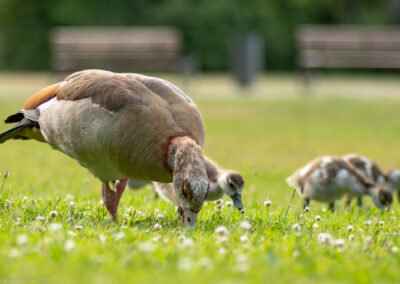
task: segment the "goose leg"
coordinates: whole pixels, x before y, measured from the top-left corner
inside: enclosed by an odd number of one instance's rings
[[[109,213],[114,220],[116,219],[116,215],[117,211],[115,207],[116,199],[116,192],[115,192],[110,188],[109,183],[103,183],[102,186],[102,196],[104,204],[106,207]]]
[[[109,213],[115,222],[117,215],[118,207],[120,199],[126,187],[128,179],[123,179],[121,180],[117,180],[115,184],[115,188],[116,190],[114,191],[110,188],[109,183],[103,183],[102,186],[102,195],[103,201]]]
[[[116,208],[118,209],[119,202],[122,195],[126,188],[128,181],[128,179],[124,179],[120,180],[117,180],[115,184],[117,198],[116,201]]]
[[[334,210],[334,202],[330,203],[329,204],[329,209],[333,214]]]

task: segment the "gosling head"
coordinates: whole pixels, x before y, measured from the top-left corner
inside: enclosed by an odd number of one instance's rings
[[[197,221],[197,217],[207,196],[209,189],[209,180],[203,177],[199,177],[197,178],[184,178],[179,187],[180,189],[178,192],[178,200],[180,205],[178,208],[178,212],[180,216],[182,223],[182,227],[195,227]]]
[[[390,208],[391,205],[393,200],[391,191],[383,186],[375,185],[374,186],[370,188],[370,195],[373,202],[377,208],[381,209],[386,208]]]
[[[242,200],[241,196],[243,187],[244,185],[244,179],[242,175],[236,172],[232,171],[227,171],[219,177],[218,181],[219,185],[225,194],[226,194],[231,197],[232,200],[236,208],[240,211],[243,209]]]

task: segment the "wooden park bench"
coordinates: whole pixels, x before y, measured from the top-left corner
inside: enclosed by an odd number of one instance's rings
[[[298,59],[298,63],[301,68],[306,71],[325,68],[352,69],[400,69],[400,27],[357,26],[306,25],[298,28],[296,35],[299,54]]]
[[[52,53],[52,67],[58,71],[72,71],[90,68],[97,68],[115,71],[129,71],[133,72],[144,71],[172,71],[176,69],[180,58],[181,50],[181,35],[176,29],[167,27],[56,27],[50,34],[50,38]]]

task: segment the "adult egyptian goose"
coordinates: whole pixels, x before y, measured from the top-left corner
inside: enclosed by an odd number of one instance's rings
[[[116,73],[100,70],[85,70],[71,74],[63,81],[50,86],[38,92],[28,99],[22,110],[6,119],[6,123],[19,122],[16,126],[0,135],[0,144],[9,139],[33,139],[47,143],[53,148],[59,150],[74,159],[88,170],[102,182],[102,196],[106,207],[112,217],[116,217],[119,201],[127,183],[127,178],[139,180],[151,180],[163,182],[173,182],[175,191],[180,208],[183,226],[196,225],[197,216],[207,195],[209,186],[202,149],[205,135],[204,127],[200,112],[193,101],[179,89],[168,81],[138,74]],[[110,188],[110,182],[115,182],[115,191]]]
[[[334,204],[335,200],[339,199],[346,194],[353,196],[369,195],[374,203],[378,208],[389,207],[392,202],[392,195],[390,191],[384,187],[376,184],[369,179],[360,171],[356,169],[353,165],[342,158],[330,156],[324,156],[315,159],[298,170],[291,176],[287,180],[288,184],[296,188],[297,192],[302,196],[304,203],[304,207],[308,206],[311,199],[328,203],[331,210],[334,211]]]
[[[208,202],[222,198],[224,194],[228,195],[232,199],[235,206],[240,212],[243,208],[241,196],[244,184],[244,179],[242,175],[232,170],[226,170],[219,168],[217,164],[210,159],[205,157],[206,170],[210,185],[209,193],[206,199]],[[174,185],[171,183],[167,183],[153,182],[154,188],[157,194],[167,201],[173,202],[176,206],[178,201],[175,195]],[[133,189],[138,189],[145,185],[145,182],[134,180],[129,180],[128,184]]]

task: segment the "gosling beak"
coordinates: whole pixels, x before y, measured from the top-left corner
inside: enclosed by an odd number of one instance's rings
[[[241,194],[237,193],[235,193],[235,194],[231,196],[231,200],[232,199],[235,206],[240,212],[243,208],[241,196]]]

